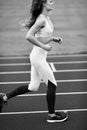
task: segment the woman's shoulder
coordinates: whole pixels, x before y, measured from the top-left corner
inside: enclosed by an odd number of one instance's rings
[[[36,22],[37,23],[38,23],[41,24],[39,23],[45,24],[45,16],[42,14],[40,14],[37,19]]]
[[[46,15],[40,14],[37,19],[44,20],[46,19],[45,16]]]

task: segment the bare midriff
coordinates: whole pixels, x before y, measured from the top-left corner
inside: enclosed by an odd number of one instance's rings
[[[53,36],[48,36],[50,37],[37,37],[37,40],[42,43],[45,44],[49,44],[51,41],[51,37]]]

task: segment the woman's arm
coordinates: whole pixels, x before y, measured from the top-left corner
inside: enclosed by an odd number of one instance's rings
[[[37,22],[37,20],[34,25],[30,28],[28,32],[27,31],[26,39],[32,43],[33,44],[37,46],[42,47],[42,43],[38,41],[35,37],[35,33],[39,30],[40,27],[44,25],[44,20],[42,19]]]
[[[37,38],[39,41],[45,44],[48,44],[52,41],[56,43],[57,43],[61,44],[63,39],[60,37],[51,36],[49,37],[41,37]]]
[[[48,44],[52,41],[52,37],[39,37],[36,39],[44,44]]]
[[[35,39],[35,34],[41,27],[45,25],[45,21],[43,17],[44,16],[39,16],[42,17],[38,19],[35,23],[29,30],[27,33],[26,38],[26,39],[32,43],[33,44],[46,50],[49,51],[51,50],[51,47],[49,46],[47,46],[41,42],[36,38]]]

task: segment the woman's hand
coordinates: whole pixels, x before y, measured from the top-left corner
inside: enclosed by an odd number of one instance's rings
[[[52,48],[53,47],[48,44],[45,44],[45,46],[44,44],[42,48],[47,51],[51,51]]]
[[[61,44],[63,40],[61,37],[52,37],[53,41],[58,43]]]

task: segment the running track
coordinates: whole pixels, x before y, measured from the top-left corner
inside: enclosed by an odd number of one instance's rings
[[[69,118],[67,122],[50,124],[46,122],[47,111],[46,96],[45,98],[46,92],[46,86],[43,82],[42,80],[40,87],[40,88],[37,92],[20,96],[18,96],[14,98],[9,101],[7,106],[4,106],[3,111],[0,115],[0,130],[58,130],[87,130],[87,78],[87,54],[81,54],[79,55],[61,55],[63,56],[56,55],[48,56],[48,58],[47,59],[50,65],[54,72],[58,85],[56,96],[56,110],[68,110],[69,112]],[[0,92],[8,92],[19,86],[19,85],[28,84],[30,80],[30,62],[28,57],[26,56],[22,56],[24,57],[0,57]]]

